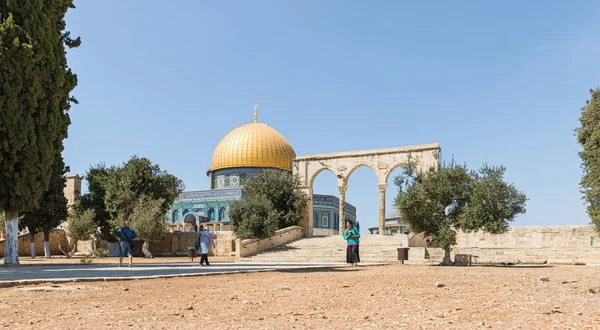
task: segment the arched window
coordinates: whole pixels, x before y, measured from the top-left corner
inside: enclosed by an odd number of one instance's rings
[[[215,220],[215,212],[213,208],[210,208],[208,213],[208,217],[210,222],[214,222]]]
[[[335,213],[334,216],[334,225],[333,229],[339,229],[339,214]]]
[[[321,223],[322,227],[327,228],[329,228],[329,213],[327,212],[323,212],[321,220]]]
[[[177,210],[175,210],[172,215],[172,223],[175,223],[179,221],[179,211]]]
[[[187,215],[185,214],[189,213],[189,209],[184,209],[182,215]]]
[[[220,209],[219,214],[219,221],[224,221],[226,217],[226,210],[224,207]]]
[[[194,215],[193,214],[189,214],[185,216],[184,221],[186,223],[192,224],[193,222],[194,224],[196,223],[196,219]]]

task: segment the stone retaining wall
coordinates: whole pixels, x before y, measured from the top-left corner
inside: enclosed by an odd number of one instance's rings
[[[149,248],[152,253],[158,256],[178,256],[187,255],[188,247],[194,247],[198,233],[194,232],[175,232],[169,234],[165,240],[158,242],[151,242]],[[209,252],[209,256],[231,256],[236,254],[236,246],[235,239],[233,232],[225,231],[220,232],[212,232],[215,243],[215,248],[211,248]]]
[[[50,231],[49,243],[52,256],[62,254],[58,247],[61,242],[66,239],[65,233],[63,229],[56,229]],[[18,250],[19,256],[31,256],[30,247],[29,234],[23,234],[18,236]],[[36,254],[39,258],[44,256],[43,233],[38,233],[35,237],[35,242]],[[5,249],[4,239],[0,239],[0,258],[4,257],[4,247]]]
[[[240,250],[239,257],[247,257],[258,253],[267,250],[293,242],[304,237],[304,229],[299,226],[293,226],[276,231],[272,237],[260,239],[252,239],[242,240],[240,243],[241,247]]]
[[[494,235],[481,232],[473,233],[465,233],[459,232],[457,236],[457,245],[453,250],[453,254],[471,254],[477,256],[478,261],[483,262],[489,261],[494,262],[510,261],[533,262],[546,261],[550,263],[600,262],[600,245],[598,241],[599,235],[595,231],[593,226],[512,226],[506,234]]]
[[[168,233],[162,241],[149,243],[149,250],[156,256],[186,256],[188,253],[188,247],[194,247],[198,233],[196,232],[175,232]],[[215,248],[211,248],[209,252],[209,256],[236,256],[236,239],[232,232],[224,232],[212,232],[215,243]],[[90,241],[79,241],[77,249],[78,252],[87,253],[90,251],[91,247]],[[136,248],[133,255],[137,256],[143,256],[141,249],[144,241],[135,239]],[[108,249],[108,243],[102,240],[97,246]]]

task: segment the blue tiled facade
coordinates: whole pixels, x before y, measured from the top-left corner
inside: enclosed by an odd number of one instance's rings
[[[229,215],[229,208],[231,203],[238,200],[244,199],[244,189],[237,180],[232,178],[244,176],[244,181],[254,176],[263,169],[255,168],[229,169],[215,172],[213,176],[209,176],[210,187],[226,186],[222,188],[214,188],[209,190],[185,191],[177,198],[166,216],[166,222],[171,225],[182,224],[197,224],[205,222],[219,222],[226,223],[230,222]],[[314,194],[313,201],[314,230],[322,235],[332,235],[338,233],[339,223],[339,199],[335,196]],[[345,207],[345,220],[356,221],[356,207],[346,202]],[[223,178],[229,176],[229,181]],[[216,181],[219,176],[221,182]]]
[[[243,188],[238,188],[211,190],[189,191],[183,192],[175,201],[172,207],[168,212],[167,217],[168,224],[187,223],[216,222],[229,222],[229,205],[234,201],[243,199],[244,193]]]
[[[209,184],[210,189],[217,189],[236,188],[245,186],[248,181],[253,178],[257,175],[262,171],[271,169],[249,167],[247,168],[237,168],[217,170],[213,172],[208,172]]]
[[[339,198],[331,195],[319,195],[315,194],[313,197],[313,213],[314,223],[313,228],[318,229],[329,229],[336,232],[339,228]],[[346,201],[344,208],[345,214],[345,220],[356,221],[356,208]]]

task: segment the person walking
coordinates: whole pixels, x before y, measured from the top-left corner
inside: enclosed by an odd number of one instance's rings
[[[209,266],[208,255],[211,245],[214,249],[214,241],[212,235],[208,230],[209,229],[204,229],[204,225],[200,225],[199,228],[200,233],[198,234],[196,244],[196,249],[200,251],[201,255],[199,266],[203,266],[205,261],[207,267]]]
[[[353,223],[347,219],[346,224],[346,228],[344,232],[344,239],[347,240],[347,245],[346,262],[356,266],[358,266],[358,262],[360,262],[359,251],[359,242],[360,234],[357,228],[353,226]]]
[[[133,258],[133,250],[135,247],[133,240],[138,236],[133,229],[129,227],[129,222],[125,221],[122,228],[119,229],[116,234],[120,241],[120,247],[119,266],[122,267],[123,258],[128,256],[129,262],[128,266],[131,267]]]

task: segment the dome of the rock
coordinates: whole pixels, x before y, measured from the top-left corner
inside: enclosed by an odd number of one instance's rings
[[[223,169],[248,167],[259,168],[274,168],[292,172],[292,162],[296,156],[295,152],[290,144],[283,135],[273,128],[263,123],[252,122],[237,127],[228,133],[218,144],[215,149],[213,154],[210,172]]]

